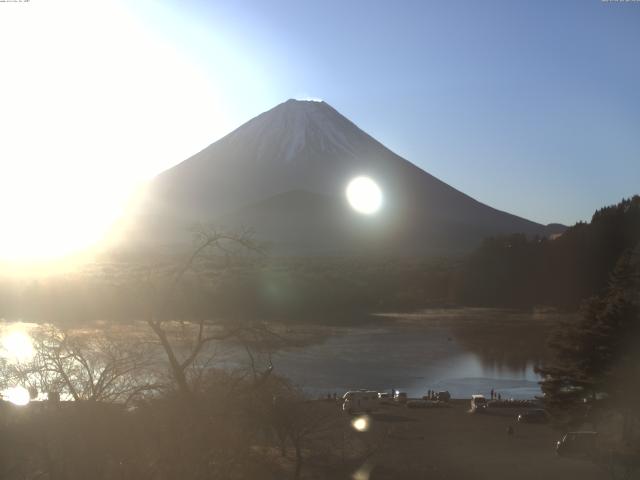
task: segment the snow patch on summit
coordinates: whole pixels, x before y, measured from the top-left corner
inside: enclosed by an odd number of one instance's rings
[[[257,162],[262,161],[267,155],[271,158],[275,158],[284,163],[290,163],[294,161],[302,150],[306,148],[322,153],[355,156],[359,138],[350,138],[349,129],[345,134],[344,121],[338,113],[321,100],[289,100],[270,111],[252,120],[240,130],[232,133],[229,137],[235,141],[243,143],[248,139],[256,144]],[[274,156],[274,150],[278,153]]]
[[[296,101],[303,101],[316,102],[320,103],[324,102],[324,100],[318,97],[306,96],[301,97],[303,98],[296,98]]]

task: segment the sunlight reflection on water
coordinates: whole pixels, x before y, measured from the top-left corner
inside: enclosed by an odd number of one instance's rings
[[[15,386],[6,389],[2,391],[2,398],[7,401],[15,405],[22,406],[27,405],[30,401],[30,395],[28,390],[23,387],[19,386]]]
[[[9,328],[3,329],[1,341],[2,348],[0,351],[0,355],[8,361],[12,363],[25,362],[31,360],[34,355],[34,351],[32,339],[29,330],[33,327],[28,324],[18,323],[10,326]]]
[[[31,332],[37,325],[29,323],[17,322],[0,326],[0,357],[10,364],[25,363],[33,359],[35,352],[31,335]],[[17,405],[25,405],[29,403],[30,399],[29,391],[23,387],[18,385],[14,385],[1,391],[0,394],[3,399]]]

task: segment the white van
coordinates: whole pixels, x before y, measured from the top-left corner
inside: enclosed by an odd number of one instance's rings
[[[377,408],[379,404],[378,392],[374,391],[368,391],[360,390],[358,391],[349,391],[343,395],[343,411],[350,413],[370,412]]]
[[[488,403],[484,395],[477,394],[473,394],[471,400],[471,411],[474,412],[480,412],[487,408]]]

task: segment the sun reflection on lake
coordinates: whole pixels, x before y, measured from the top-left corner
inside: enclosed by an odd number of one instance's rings
[[[27,405],[30,401],[30,395],[28,390],[21,386],[17,386],[6,389],[2,393],[2,399],[12,403],[15,405],[22,406]]]
[[[32,359],[34,355],[34,349],[32,340],[28,331],[29,325],[20,323],[12,325],[9,329],[2,331],[2,337],[0,341],[1,348],[0,351],[0,356],[13,363],[26,362]]]
[[[35,326],[32,324],[19,322],[4,326],[0,330],[0,357],[11,364],[15,364],[28,362],[33,359],[35,352],[33,342],[29,331]],[[31,396],[28,390],[21,386],[17,385],[12,387],[7,388],[0,393],[2,399],[20,406],[26,405],[30,402]]]

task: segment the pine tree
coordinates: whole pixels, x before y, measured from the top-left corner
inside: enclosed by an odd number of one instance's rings
[[[630,402],[637,402],[639,388],[636,381],[640,378],[640,355],[637,350],[640,338],[640,244],[632,251],[626,251],[620,258],[612,274],[608,287],[603,295],[589,299],[582,306],[580,320],[560,325],[551,337],[550,346],[554,354],[553,360],[537,370],[545,378],[541,383],[547,408],[557,423],[568,426],[581,424],[585,421],[597,422],[598,417],[594,406],[598,404],[630,412]]]

